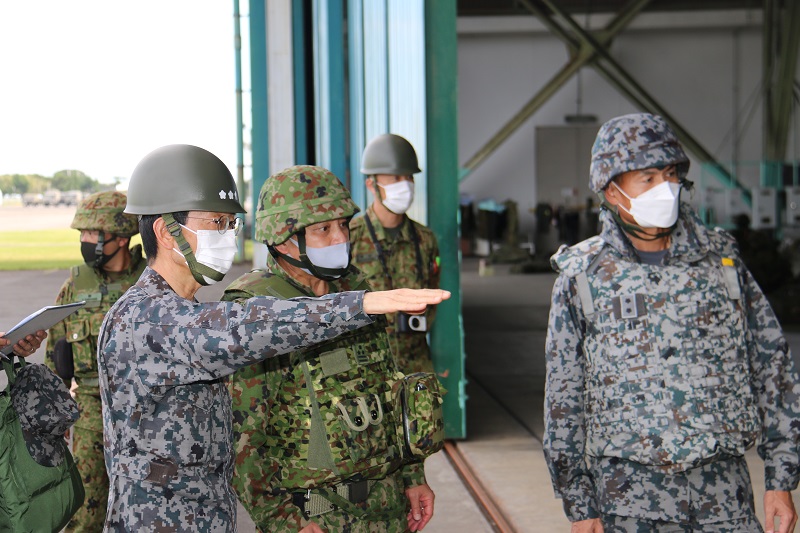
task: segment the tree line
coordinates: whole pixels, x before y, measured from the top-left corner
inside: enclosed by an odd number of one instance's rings
[[[62,170],[57,172],[51,177],[42,176],[37,174],[12,174],[0,175],[0,190],[5,194],[43,193],[48,190],[53,189],[64,191],[76,190],[89,193],[106,190],[113,186],[101,183],[78,170]]]

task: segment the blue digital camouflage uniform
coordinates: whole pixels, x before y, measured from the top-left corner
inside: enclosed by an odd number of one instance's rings
[[[440,269],[438,244],[434,233],[427,227],[405,216],[398,235],[393,239],[383,227],[370,206],[364,215],[353,220],[350,225],[351,254],[352,264],[364,273],[371,287],[378,291],[400,288],[439,288]],[[407,374],[418,372],[435,372],[425,332],[399,332],[397,326],[397,313],[387,314],[388,330],[398,369]],[[367,216],[372,223],[378,241],[382,249],[388,273],[384,270],[380,257],[366,223]],[[432,327],[436,308],[432,305],[425,313],[428,331]],[[419,257],[412,233],[416,232],[419,245]]]
[[[554,285],[546,346],[547,368],[544,451],[555,491],[562,500],[567,517],[574,522],[604,515],[606,531],[635,531],[620,522],[636,519],[704,526],[730,520],[730,531],[761,531],[754,517],[752,489],[743,452],[755,443],[765,463],[766,490],[794,490],[799,480],[800,391],[797,371],[777,320],[767,300],[740,259],[734,241],[724,232],[706,229],[688,204],[681,204],[679,220],[662,266],[642,264],[631,244],[608,210],[601,211],[602,234],[556,254],[551,261],[560,274]]]
[[[48,338],[46,364],[55,371],[53,357],[56,341],[63,338],[71,345],[74,359],[75,377],[78,387],[75,391],[75,399],[80,411],[80,416],[72,431],[72,451],[85,488],[86,496],[83,506],[71,519],[66,531],[70,533],[94,532],[101,529],[105,518],[109,484],[103,457],[103,430],[100,395],[98,382],[96,348],[100,326],[106,313],[111,306],[140,276],[146,265],[140,244],[130,249],[131,258],[129,267],[121,272],[113,272],[92,268],[85,264],[72,267],[70,277],[64,282],[55,301],[57,305],[86,301],[86,305],[65,320],[50,328]]]
[[[224,302],[200,303],[180,297],[157,272],[147,267],[139,281],[112,307],[102,325],[98,345],[98,362],[102,402],[106,466],[111,483],[105,531],[231,532],[236,530],[236,501],[231,485],[233,463],[231,399],[223,378],[249,364],[319,342],[372,323],[362,309],[363,293],[342,293],[317,299],[301,298],[284,301],[269,297],[249,299],[245,305]]]
[[[350,433],[340,418],[329,414],[349,399],[368,397],[392,381],[394,365],[384,329],[377,320],[374,325],[313,347],[252,365],[235,373],[229,383],[233,400],[233,415],[236,453],[234,489],[260,531],[297,531],[312,522],[331,532],[407,532],[407,500],[404,489],[426,483],[422,462],[401,466],[399,450],[393,438],[397,423],[392,415],[389,395],[383,390],[382,423],[368,424],[367,429]],[[313,516],[305,516],[295,500],[310,488],[324,487],[335,491],[334,485],[352,477],[356,471],[369,480],[370,488],[363,501],[353,505],[366,514],[361,518],[340,506]],[[288,284],[286,291],[314,296],[310,289],[293,280],[271,255],[266,259],[269,272],[255,271],[244,275],[227,288],[223,299],[237,301],[275,291],[266,281],[266,276],[275,275]],[[355,290],[366,286],[363,275],[353,268],[347,275],[329,282],[330,292]],[[315,408],[325,419],[321,446],[327,461],[312,456]],[[309,400],[302,368],[307,365],[314,376],[313,387],[317,397]],[[332,371],[323,369],[344,351],[346,363]],[[319,491],[312,491],[316,499]]]

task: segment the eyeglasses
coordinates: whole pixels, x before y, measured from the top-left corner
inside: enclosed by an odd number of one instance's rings
[[[233,230],[234,235],[238,235],[243,226],[243,220],[239,217],[223,215],[218,218],[212,218],[214,219],[199,217],[185,217],[188,219],[195,219],[209,221],[216,224],[217,230],[220,234],[224,234],[229,230]]]

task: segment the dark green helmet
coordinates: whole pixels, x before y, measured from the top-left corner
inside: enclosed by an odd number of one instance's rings
[[[331,171],[321,167],[301,165],[287,168],[271,176],[263,185],[260,194],[255,225],[255,239],[269,245],[278,245],[289,239],[292,235],[313,224],[343,218],[350,218],[360,210],[353,201],[347,189]]]
[[[409,141],[399,135],[391,134],[383,134],[374,138],[367,144],[362,155],[361,172],[366,175],[375,175],[382,174],[398,176],[408,176],[422,171],[419,167],[416,153]]]
[[[176,144],[158,148],[143,158],[134,170],[130,180],[126,213],[138,215],[157,215],[185,211],[203,211],[227,213],[242,213],[246,212],[240,203],[235,181],[227,167],[219,158],[210,152],[196,146]]]
[[[113,191],[93,193],[83,200],[78,207],[70,227],[79,230],[97,230],[115,234],[122,237],[131,237],[139,232],[137,217],[130,214],[125,214],[126,197],[124,193]]]

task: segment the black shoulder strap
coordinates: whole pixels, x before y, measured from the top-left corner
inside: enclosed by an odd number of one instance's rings
[[[413,244],[414,243],[416,255],[417,279],[420,285],[422,285],[423,278],[422,267],[422,256],[420,244],[420,239],[415,227],[414,223],[411,219],[406,216],[405,218],[407,223],[410,225],[410,231]]]
[[[384,253],[368,215],[364,215],[364,219],[377,253],[378,257],[383,269],[388,282],[389,289],[393,289],[392,277],[387,265]]]

